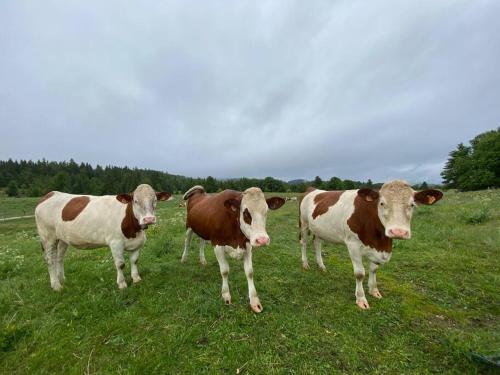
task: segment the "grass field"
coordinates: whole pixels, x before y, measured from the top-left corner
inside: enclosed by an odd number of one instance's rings
[[[253,314],[248,307],[246,279],[241,261],[230,260],[230,283],[233,305],[225,307],[220,296],[221,277],[212,248],[207,246],[207,267],[200,266],[197,257],[198,240],[193,241],[188,264],[180,264],[184,234],[184,209],[177,207],[178,200],[159,205],[160,224],[148,230],[148,239],[138,262],[143,282],[132,286],[127,263],[127,290],[118,290],[115,283],[116,274],[109,249],[86,251],[69,249],[65,262],[66,279],[65,288],[60,294],[51,290],[33,219],[0,222],[0,373],[59,373],[70,374],[93,373],[331,373],[476,373],[494,371],[470,359],[470,351],[488,355],[500,353],[500,191],[483,191],[472,193],[447,193],[442,201],[432,207],[419,207],[413,218],[413,240],[396,242],[392,260],[378,270],[378,283],[384,299],[376,300],[367,294],[371,309],[363,312],[355,306],[355,281],[347,251],[343,246],[325,244],[323,249],[327,273],[320,273],[314,263],[312,245],[309,249],[310,271],[301,269],[297,222],[297,202],[289,202],[282,208],[267,215],[271,246],[254,252],[255,284],[264,308],[261,314]],[[16,207],[33,208],[33,200],[0,199],[0,216],[17,215]]]

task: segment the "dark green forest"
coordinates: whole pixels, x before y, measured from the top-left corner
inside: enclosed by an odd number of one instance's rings
[[[155,170],[110,166],[103,167],[99,165],[94,167],[87,163],[78,163],[73,160],[60,162],[42,160],[38,161],[16,160],[10,159],[6,161],[0,161],[0,189],[5,191],[8,196],[24,196],[37,197],[54,190],[78,194],[90,194],[94,195],[115,194],[133,191],[138,184],[149,183],[155,190],[181,193],[198,184],[203,185],[208,192],[215,192],[226,189],[243,190],[249,187],[256,186],[267,192],[303,192],[308,185],[333,190],[352,189],[362,187],[376,187],[382,184],[374,184],[370,179],[366,182],[347,180],[343,180],[337,177],[324,181],[318,176],[313,181],[297,180],[286,182],[270,177],[262,179],[248,178],[226,179],[216,179],[210,176],[203,178],[193,178],[171,174]]]
[[[449,158],[441,174],[446,188],[454,188],[463,191],[469,191],[500,187],[500,128],[496,128],[498,129],[485,132],[478,135],[470,141],[470,145],[459,144],[456,149],[449,154]]]

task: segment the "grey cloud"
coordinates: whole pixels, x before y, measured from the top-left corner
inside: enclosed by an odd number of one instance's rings
[[[181,1],[129,3],[117,2],[88,2],[77,4],[54,1],[41,3],[5,2],[0,5],[0,131],[0,158],[43,158],[60,160],[72,158],[93,163],[125,165],[157,169],[192,176],[305,178],[338,176],[345,178],[381,181],[396,177],[414,181],[440,181],[439,173],[450,149],[483,131],[497,127],[500,113],[500,76],[497,66],[500,56],[500,36],[497,25],[500,4],[493,1],[440,1],[400,2],[329,1],[203,2],[194,6]]]

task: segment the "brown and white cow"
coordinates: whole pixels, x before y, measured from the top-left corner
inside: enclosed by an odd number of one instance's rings
[[[280,208],[285,202],[284,198],[274,197],[266,199],[261,189],[255,187],[247,189],[243,192],[228,190],[212,195],[207,194],[202,186],[195,186],[184,194],[183,200],[187,200],[187,211],[185,247],[182,256],[182,262],[186,261],[193,232],[200,236],[200,261],[204,266],[206,262],[204,252],[205,241],[210,241],[215,247],[215,252],[219,265],[222,278],[222,296],[226,304],[231,304],[231,297],[228,283],[229,265],[225,257],[226,253],[235,258],[244,258],[244,268],[247,279],[250,305],[254,312],[262,312],[262,307],[253,282],[252,247],[259,247],[269,245],[270,239],[266,230],[266,218],[268,209],[274,210]]]
[[[308,230],[313,234],[316,262],[321,270],[325,271],[321,253],[321,240],[337,243],[343,243],[347,246],[353,266],[354,273],[356,278],[356,303],[360,308],[365,309],[369,308],[362,285],[365,274],[362,257],[367,257],[370,263],[368,285],[370,294],[377,298],[382,298],[376,283],[376,272],[379,265],[386,263],[392,257],[392,239],[409,239],[411,235],[410,224],[414,207],[418,204],[432,205],[443,197],[443,193],[437,190],[414,191],[408,183],[399,180],[385,183],[379,191],[366,188],[358,190],[334,191],[327,191],[310,188],[304,193],[300,206],[300,239],[302,247],[302,262],[305,269],[309,268],[306,252]]]
[[[61,290],[64,277],[64,255],[69,245],[82,249],[90,249],[108,246],[112,253],[117,272],[117,284],[120,289],[128,287],[122,271],[125,266],[124,251],[129,252],[131,267],[131,275],[134,283],[141,280],[137,267],[139,252],[146,239],[145,230],[147,226],[156,223],[155,209],[157,200],[167,200],[172,195],[166,192],[156,193],[150,185],[142,184],[129,194],[98,196],[69,194],[55,191],[48,193],[40,202],[36,208],[35,213],[36,222],[42,246],[48,266],[51,286],[54,290]]]

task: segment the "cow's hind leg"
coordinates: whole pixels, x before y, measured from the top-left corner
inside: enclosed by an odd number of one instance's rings
[[[187,228],[185,236],[185,240],[184,249],[181,260],[183,263],[187,261],[189,248],[191,241],[193,233],[193,231],[191,228]]]
[[[63,283],[65,279],[64,268],[64,257],[66,252],[69,245],[65,242],[61,240],[59,240],[57,246],[57,275],[60,282],[61,283]]]
[[[216,257],[218,261],[222,278],[222,284],[221,293],[225,303],[227,304],[231,304],[231,297],[229,289],[228,281],[229,269],[229,265],[225,256],[225,247],[217,245],[214,250]]]
[[[303,268],[305,269],[309,269],[309,266],[307,258],[307,245],[308,229],[308,225],[306,221],[302,220],[302,218],[300,218],[300,235],[301,251]]]
[[[142,280],[139,274],[137,265],[138,259],[140,252],[140,248],[136,250],[132,251],[129,256],[130,263],[131,267],[131,276],[134,283],[137,283]]]
[[[204,266],[208,264],[207,263],[205,256],[205,246],[206,242],[204,239],[200,238],[199,251],[199,259],[200,263]]]
[[[112,254],[117,273],[117,284],[119,289],[127,288],[127,284],[123,272],[124,267],[125,269],[124,250],[123,245],[119,242],[115,242],[110,244]]]
[[[353,267],[354,274],[356,279],[356,290],[355,294],[356,298],[356,304],[362,309],[368,309],[369,305],[364,292],[363,286],[363,282],[365,274],[365,270],[362,261],[362,255],[360,246],[355,243],[353,244],[347,244],[349,252]]]
[[[316,235],[314,235],[314,240],[315,256],[317,264],[318,265],[320,270],[322,271],[326,271],[326,268],[323,262],[321,251],[321,239]]]
[[[58,291],[62,290],[62,286],[58,277],[57,254],[58,241],[56,240],[42,240],[42,245],[44,249],[45,261],[46,259],[52,289]]]
[[[368,284],[369,290],[369,294],[377,298],[382,298],[382,296],[379,290],[378,290],[376,278],[376,272],[379,266],[376,264],[372,262],[370,262],[369,275]]]

